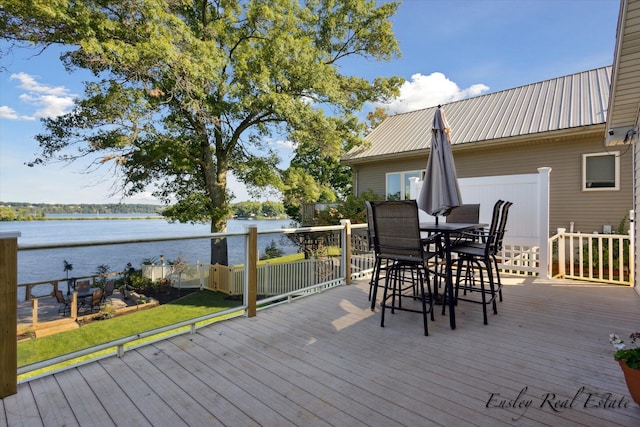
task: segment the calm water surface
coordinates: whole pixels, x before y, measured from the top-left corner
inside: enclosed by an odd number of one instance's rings
[[[77,277],[95,274],[99,265],[108,265],[112,271],[122,271],[129,262],[138,269],[144,260],[153,260],[159,263],[160,255],[164,255],[165,261],[175,260],[179,255],[193,265],[197,261],[208,263],[210,258],[210,241],[206,239],[191,240],[59,249],[18,251],[18,283],[28,283],[67,278],[63,268],[65,260],[73,265],[73,270],[69,273],[69,277]],[[209,233],[210,226],[206,224],[190,224],[170,223],[164,219],[129,219],[113,220],[86,219],[79,220],[0,222],[0,231],[17,231],[22,234],[18,239],[19,245],[45,243],[82,242],[105,240],[136,239],[162,237],[178,237],[200,235]],[[227,224],[229,232],[242,232],[248,225],[256,225],[259,231],[277,230],[291,227],[292,220],[229,220]],[[258,249],[261,253],[272,241],[286,253],[293,253],[298,250],[279,234],[258,235]],[[229,254],[229,262],[233,264],[244,263],[244,237],[231,237],[228,244]]]

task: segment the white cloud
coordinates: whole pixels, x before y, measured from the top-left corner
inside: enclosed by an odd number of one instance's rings
[[[141,203],[156,204],[160,204],[159,200],[154,196],[153,197],[152,191],[143,191],[145,192],[137,193],[123,200],[130,202]]]
[[[292,141],[286,140],[278,140],[273,143],[278,147],[284,149],[293,151],[295,149],[295,145]]]
[[[72,97],[62,97],[51,95],[45,95],[41,97],[40,96],[38,104],[40,107],[34,114],[35,117],[56,117],[69,111],[73,107],[74,102]]]
[[[18,73],[16,74],[12,74],[10,78],[13,80],[19,80],[21,84],[18,87],[27,91],[32,92],[46,94],[50,95],[63,96],[68,95],[68,90],[63,86],[54,87],[38,83],[33,76],[26,73]]]
[[[465,89],[460,89],[457,84],[446,77],[443,73],[435,72],[427,76],[417,73],[411,76],[411,81],[406,81],[401,87],[400,97],[388,104],[378,104],[374,105],[386,108],[391,114],[413,111],[438,105],[452,102],[470,97],[479,95],[489,90],[489,87],[483,84],[475,84]]]
[[[20,116],[19,116],[15,110],[7,106],[0,106],[0,118],[8,119],[11,120],[28,119],[28,117]]]
[[[24,73],[18,73],[11,75],[10,79],[20,81],[18,88],[27,91],[19,96],[20,101],[35,108],[35,111],[28,115],[19,115],[13,108],[6,106],[0,107],[0,118],[15,120],[33,120],[37,118],[51,118],[59,116],[68,112],[73,105],[73,101],[74,95],[70,93],[66,87],[62,86],[50,86],[40,83],[31,75]]]

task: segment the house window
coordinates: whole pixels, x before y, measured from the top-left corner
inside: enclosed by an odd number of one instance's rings
[[[405,172],[387,173],[386,178],[386,200],[406,200],[410,199],[410,178],[415,177],[422,178],[424,174],[424,171],[407,171]]]
[[[619,152],[609,152],[605,153],[599,153],[583,154],[583,191],[619,190]]]

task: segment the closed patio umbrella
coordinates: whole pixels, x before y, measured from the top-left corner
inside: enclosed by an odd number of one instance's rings
[[[449,129],[444,113],[439,105],[433,118],[432,138],[431,147],[423,183],[417,202],[419,208],[436,217],[436,223],[439,216],[447,216],[451,209],[462,204],[455,166],[451,148]]]

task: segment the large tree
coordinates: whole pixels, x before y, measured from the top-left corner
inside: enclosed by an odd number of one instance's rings
[[[225,232],[231,196],[227,190],[227,175],[231,171],[249,186],[283,188],[277,157],[265,143],[273,135],[285,135],[304,152],[319,152],[334,160],[346,146],[359,143],[364,127],[355,117],[365,102],[382,100],[398,93],[400,78],[378,78],[373,81],[340,73],[339,63],[354,55],[373,60],[390,60],[400,53],[389,20],[399,6],[394,2],[382,4],[369,0],[4,0],[0,9],[0,36],[11,43],[27,43],[44,48],[55,43],[69,48],[61,57],[68,70],[83,69],[92,71],[96,79],[85,84],[84,94],[69,114],[44,121],[45,131],[37,137],[42,151],[32,164],[44,164],[54,160],[70,161],[89,156],[96,165],[111,165],[121,178],[121,194],[130,195],[153,187],[156,196],[171,206],[164,213],[178,221],[211,221],[211,232]],[[212,240],[212,262],[226,262],[226,242]]]

